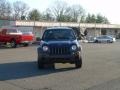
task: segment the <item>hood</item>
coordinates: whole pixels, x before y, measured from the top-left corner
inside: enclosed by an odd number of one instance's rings
[[[67,41],[49,41],[45,43],[50,44],[60,44],[58,43],[65,44],[70,44],[74,41],[69,41],[71,40]]]
[[[49,45],[56,44],[65,44],[69,45],[72,44],[76,44],[76,40],[66,40],[62,41],[43,41],[40,43]]]

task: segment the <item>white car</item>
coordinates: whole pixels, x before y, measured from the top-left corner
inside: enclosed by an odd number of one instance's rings
[[[106,35],[102,35],[102,36],[95,37],[94,40],[95,43],[100,43],[104,42],[111,43],[115,42],[116,40],[114,37]]]

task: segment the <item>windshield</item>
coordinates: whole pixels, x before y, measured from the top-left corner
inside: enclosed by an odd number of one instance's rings
[[[67,39],[71,40],[75,39],[75,36],[72,30],[68,29],[62,29],[64,30],[59,29],[55,30],[57,29],[52,29],[50,30],[46,30],[44,34],[42,39],[45,40],[61,40],[65,39],[69,40]]]
[[[21,33],[21,31],[14,29],[8,29],[7,31],[8,35],[10,33]]]
[[[23,35],[33,35],[33,33],[31,32],[22,32]]]
[[[17,30],[15,29],[9,29],[8,28],[7,33],[17,33]]]
[[[111,39],[113,37],[109,36],[101,36],[96,38],[100,39]]]

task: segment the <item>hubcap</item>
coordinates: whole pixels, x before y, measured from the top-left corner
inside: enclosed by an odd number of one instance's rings
[[[15,47],[15,42],[13,40],[11,43],[12,48],[14,45]]]

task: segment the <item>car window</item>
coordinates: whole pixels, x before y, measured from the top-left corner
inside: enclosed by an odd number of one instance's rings
[[[33,33],[31,32],[22,32],[23,35],[33,35]]]
[[[67,39],[75,39],[75,36],[72,30],[67,29],[61,30],[60,29],[56,30],[55,29],[53,30],[49,30],[45,31],[44,36],[43,34],[43,39],[46,40],[51,40],[58,39],[56,40]]]
[[[17,33],[17,30],[15,29],[7,29],[7,33]]]
[[[102,37],[97,37],[97,39],[102,39]]]

